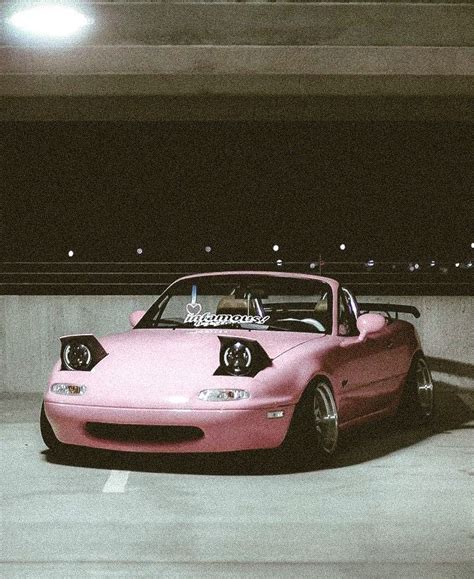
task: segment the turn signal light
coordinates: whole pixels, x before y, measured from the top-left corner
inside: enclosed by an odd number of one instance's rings
[[[274,411],[268,411],[267,414],[267,418],[270,419],[283,418],[285,413],[284,414],[284,410],[276,410]]]
[[[204,390],[200,392],[198,398],[204,401],[233,401],[238,400],[247,399],[251,396],[248,391],[239,389],[210,389],[208,390]]]
[[[82,385],[69,384],[63,383],[56,383],[51,386],[51,392],[62,395],[74,396],[75,395],[83,395],[86,391],[86,386]]]

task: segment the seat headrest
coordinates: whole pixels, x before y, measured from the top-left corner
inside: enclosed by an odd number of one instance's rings
[[[225,296],[220,299],[216,309],[216,314],[241,314],[245,315],[248,313],[251,315],[255,315],[255,308],[251,301],[249,306],[249,302],[245,299],[237,299],[233,296]]]
[[[328,304],[327,299],[322,299],[316,304],[315,309],[314,311],[317,313],[324,314],[328,312]]]

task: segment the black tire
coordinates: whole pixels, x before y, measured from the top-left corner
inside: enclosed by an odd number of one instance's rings
[[[60,452],[64,449],[65,445],[59,441],[55,435],[46,415],[43,402],[41,409],[40,418],[40,428],[42,439],[45,444],[51,451],[56,452]]]
[[[298,464],[310,465],[314,463],[327,464],[336,453],[339,435],[338,416],[337,407],[332,390],[328,383],[321,380],[308,387],[297,406],[293,418],[290,430],[284,444],[288,459]]]
[[[408,427],[428,425],[432,425],[434,420],[435,412],[435,392],[430,370],[424,356],[420,354],[414,358],[410,367],[404,386],[398,413],[399,422],[404,426]]]

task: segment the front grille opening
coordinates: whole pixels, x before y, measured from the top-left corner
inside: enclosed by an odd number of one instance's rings
[[[86,425],[86,431],[91,435],[97,438],[126,442],[175,443],[186,441],[198,440],[204,436],[204,432],[200,429],[196,427],[186,426],[163,426],[141,425],[117,424],[88,422]]]

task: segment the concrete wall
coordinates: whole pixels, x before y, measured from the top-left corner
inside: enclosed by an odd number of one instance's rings
[[[147,308],[153,301],[153,296],[0,296],[0,369],[1,375],[0,392],[39,392],[44,388],[49,372],[59,353],[59,336],[77,333],[93,333],[99,336],[129,329],[128,314],[134,310]],[[419,308],[423,316],[415,323],[423,342],[426,355],[434,358],[433,367],[440,372],[434,377],[451,385],[466,387],[474,386],[474,298],[463,296],[447,297],[431,296],[411,297],[363,297],[360,301],[377,301],[411,304]]]
[[[413,305],[419,309],[422,317],[415,319],[411,316],[399,316],[414,324],[420,336],[425,354],[430,358],[430,366],[435,380],[439,383],[458,388],[474,388],[474,298],[469,296],[385,296],[361,298],[359,301]]]

